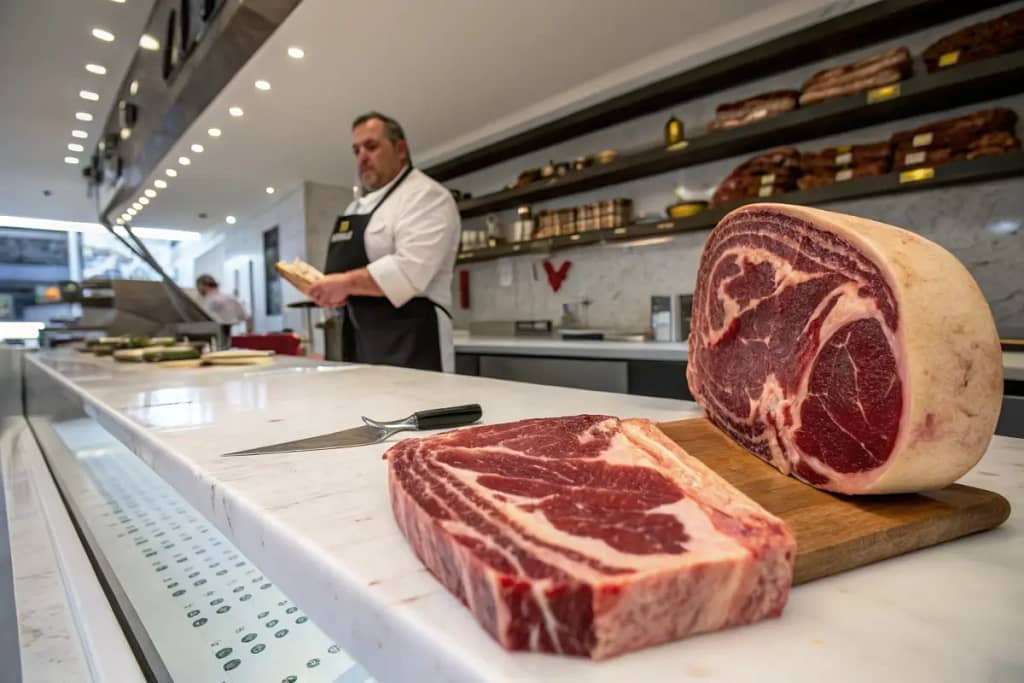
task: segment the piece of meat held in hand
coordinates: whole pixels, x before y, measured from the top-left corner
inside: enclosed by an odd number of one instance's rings
[[[586,656],[601,659],[686,636],[781,615],[792,582],[795,542],[785,525],[666,437],[652,422],[595,415],[578,415],[468,428],[425,438],[401,441],[387,452],[391,501],[398,525],[425,566],[468,607],[482,626],[505,648]]]
[[[690,390],[709,418],[744,448],[781,470],[817,487],[848,494],[913,492],[945,487],[967,472],[983,456],[995,427],[1002,396],[1002,357],[996,327],[984,296],[964,266],[942,247],[906,230],[851,216],[790,205],[753,204],[727,214],[710,235],[701,258],[693,304],[687,373]]]

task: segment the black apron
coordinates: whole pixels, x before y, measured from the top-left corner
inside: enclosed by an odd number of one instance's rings
[[[342,315],[342,359],[351,362],[394,365],[419,369],[441,371],[442,365],[436,306],[446,313],[443,308],[424,297],[416,297],[397,309],[386,297],[353,296],[348,299]],[[412,171],[411,164],[368,214],[346,214],[338,217],[329,242],[325,273],[338,273],[366,267],[369,263],[365,247],[365,232],[373,215]]]

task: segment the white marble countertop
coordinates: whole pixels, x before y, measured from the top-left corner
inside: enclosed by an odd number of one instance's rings
[[[693,403],[380,367],[298,364],[291,367],[171,370],[129,365],[67,352],[44,352],[30,358],[65,383],[88,407],[89,412],[206,516],[328,633],[381,681],[563,681],[577,683],[698,680],[719,681],[1024,681],[1024,652],[1019,643],[1024,616],[1024,441],[996,436],[985,458],[962,482],[997,491],[1009,499],[1015,511],[1001,528],[794,588],[783,618],[684,640],[599,663],[576,658],[505,652],[480,628],[466,609],[423,569],[393,521],[387,491],[384,444],[359,448],[244,458],[221,458],[222,452],[323,433],[359,423],[359,415],[393,419],[420,409],[478,401],[487,422],[588,412],[667,420],[696,415]]]
[[[463,331],[456,331],[453,340],[456,351],[462,353],[608,359],[682,361],[687,359],[687,342],[564,340],[558,337],[537,337],[527,336],[511,337],[471,335]],[[1009,380],[1024,381],[1024,352],[1003,352],[1004,377]]]

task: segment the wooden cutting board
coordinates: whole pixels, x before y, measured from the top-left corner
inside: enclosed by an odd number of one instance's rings
[[[666,435],[772,513],[783,519],[796,537],[797,545],[794,584],[799,584],[998,526],[1008,518],[1011,508],[1007,500],[994,492],[957,484],[930,493],[849,497],[823,492],[784,475],[738,446],[703,417],[658,424]]]

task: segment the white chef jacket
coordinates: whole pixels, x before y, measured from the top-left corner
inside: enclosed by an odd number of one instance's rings
[[[212,292],[201,298],[201,306],[218,322],[225,324],[233,324],[245,321],[248,316],[243,304],[232,296],[220,291]]]
[[[366,228],[364,242],[369,263],[367,269],[393,306],[400,307],[416,296],[422,296],[452,311],[451,291],[453,271],[460,239],[461,221],[455,201],[447,189],[417,169],[413,169],[374,214]],[[454,372],[454,352],[451,321],[446,314],[436,308],[443,371]],[[404,172],[405,168],[385,186],[354,201],[345,210],[345,214],[365,214],[370,212]]]

